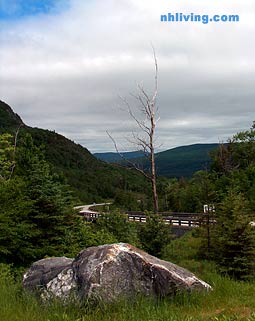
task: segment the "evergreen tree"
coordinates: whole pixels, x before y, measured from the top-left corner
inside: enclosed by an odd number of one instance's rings
[[[33,202],[29,199],[28,199],[24,193],[26,186],[24,182],[19,177],[8,181],[0,183],[0,261],[6,263],[26,265],[38,257],[36,246],[33,241],[39,234],[34,223],[30,220],[29,215],[31,212],[33,206]]]
[[[71,245],[68,241],[70,238],[70,234],[78,233],[76,225],[78,218],[77,214],[73,210],[72,196],[66,187],[58,180],[58,176],[52,174],[49,165],[45,160],[42,152],[34,145],[30,136],[26,136],[21,147],[17,148],[17,161],[15,175],[10,179],[0,181],[0,245],[1,261],[18,265],[26,265],[45,256],[62,255],[66,253]],[[8,169],[9,160],[7,156],[10,149],[9,137],[4,135],[1,140],[5,142],[1,149],[2,173],[6,168]]]
[[[3,181],[9,179],[10,177],[15,164],[14,155],[15,148],[14,147],[12,141],[13,137],[9,134],[3,134],[1,135],[0,136],[0,181]]]
[[[255,277],[255,228],[251,226],[250,222],[251,220],[251,214],[248,208],[248,203],[242,194],[230,191],[226,197],[219,206],[217,210],[217,224],[213,234],[212,245],[212,257],[218,264],[220,271],[228,274],[238,279],[242,279]]]

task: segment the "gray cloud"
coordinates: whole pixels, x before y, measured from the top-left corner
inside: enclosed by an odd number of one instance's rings
[[[118,96],[127,97],[135,105],[129,93],[136,93],[136,83],[140,81],[149,92],[153,87],[154,68],[151,46],[151,42],[156,49],[159,66],[159,93],[158,102],[160,118],[157,130],[164,149],[199,142],[212,142],[223,141],[238,131],[249,128],[254,118],[254,105],[255,92],[253,88],[255,81],[255,46],[252,39],[255,29],[255,5],[253,0],[212,1],[186,0],[173,2],[150,0],[96,0],[92,1],[72,0],[67,10],[57,14],[32,17],[17,21],[1,23],[0,40],[0,88],[1,98],[11,105],[28,125],[56,130],[93,151],[114,150],[111,142],[106,134],[108,128],[126,150],[127,146],[123,139],[133,127],[127,114],[119,108],[124,106]],[[225,23],[203,25],[188,23],[179,24],[161,23],[159,18],[161,14],[175,11],[187,13],[193,12],[204,14],[240,14],[240,22],[235,24]]]

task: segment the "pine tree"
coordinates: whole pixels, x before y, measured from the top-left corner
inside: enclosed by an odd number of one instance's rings
[[[29,264],[35,260],[46,256],[63,255],[68,252],[71,245],[71,241],[76,239],[75,234],[79,234],[81,231],[77,229],[77,225],[78,215],[73,211],[72,196],[67,187],[60,182],[57,175],[52,174],[50,167],[45,160],[42,152],[38,148],[34,146],[31,136],[26,136],[21,147],[17,148],[17,161],[13,177],[0,181],[0,258],[1,262],[11,263],[24,266]],[[1,155],[5,155],[1,159],[5,169],[9,161],[7,157],[9,148],[8,139],[1,151]]]
[[[216,217],[217,221],[212,241],[212,254],[214,259],[217,263],[221,272],[226,273],[238,279],[246,279],[255,277],[255,228],[251,226],[250,222],[251,220],[251,214],[248,208],[248,203],[242,194],[230,191],[218,208]]]
[[[0,181],[3,181],[9,179],[10,177],[15,163],[14,158],[14,153],[15,149],[12,143],[12,139],[13,139],[12,135],[8,134],[3,134],[1,135],[0,136]]]

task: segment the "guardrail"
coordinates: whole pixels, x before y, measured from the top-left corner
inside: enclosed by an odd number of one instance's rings
[[[168,216],[162,215],[167,213],[160,213],[161,216],[163,221],[167,224],[176,227],[189,227],[187,228],[199,227],[201,224],[201,219],[202,214],[196,213],[173,213],[172,212],[170,216],[168,212]],[[143,223],[145,223],[147,219],[147,215],[136,212],[127,212],[128,220]]]
[[[189,228],[195,228],[205,224],[215,224],[216,220],[211,217],[208,217],[208,214],[202,213],[190,213],[164,212],[159,214],[165,223],[174,227]],[[130,222],[134,222],[145,223],[147,219],[147,217],[144,213],[140,212],[126,212],[125,214]],[[103,214],[89,211],[80,212],[80,213],[87,221],[91,221],[95,220]]]

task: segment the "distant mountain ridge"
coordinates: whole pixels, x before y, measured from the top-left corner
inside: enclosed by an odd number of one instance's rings
[[[212,143],[210,144],[195,144],[184,146],[177,147],[160,153],[156,154],[156,163],[158,174],[163,176],[170,177],[178,177],[176,178],[185,177],[190,178],[196,171],[209,169],[211,161],[210,157],[210,153],[217,149],[219,145],[218,143]]]
[[[191,177],[196,171],[208,169],[210,165],[210,154],[212,151],[217,149],[218,145],[217,143],[212,143],[208,144],[195,144],[173,148],[162,152],[156,153],[156,162],[157,174],[161,176],[165,176],[170,178],[174,177],[178,178],[183,177]],[[141,156],[142,154],[138,152],[129,152],[127,153],[122,153],[125,158],[133,161],[138,164],[142,164],[145,169],[149,168],[149,162],[142,157]],[[116,153],[97,153],[93,155],[104,161],[112,163],[120,162],[123,164],[122,158]]]
[[[135,151],[133,152],[124,152],[119,154],[115,152],[109,152],[95,153],[93,154],[96,158],[106,162],[109,163],[118,163],[122,161],[124,159],[119,155],[121,154],[126,159],[130,159],[139,158],[144,156],[142,152]]]

